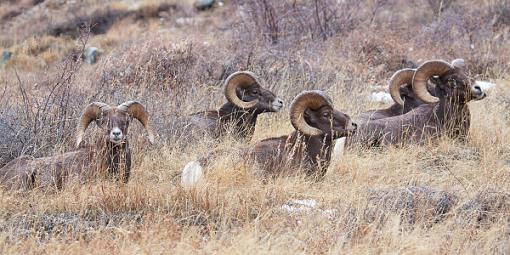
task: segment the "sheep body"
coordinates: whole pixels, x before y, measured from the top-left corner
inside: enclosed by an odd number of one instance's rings
[[[243,139],[250,140],[254,132],[258,115],[267,112],[278,112],[283,106],[283,101],[275,96],[271,91],[260,86],[257,76],[250,72],[243,71],[234,73],[227,78],[224,87],[224,94],[228,101],[218,110],[202,111],[190,115],[190,122],[192,133],[202,135],[206,135],[216,139],[228,134],[237,139]]]
[[[131,154],[127,139],[127,128],[132,117],[139,119],[149,133],[149,140],[153,142],[153,135],[145,108],[139,103],[132,100],[114,108],[99,102],[90,104],[83,113],[78,126],[77,141],[78,149],[73,151],[48,157],[38,158],[23,156],[12,161],[0,169],[0,184],[8,188],[17,189],[27,189],[35,187],[61,189],[64,183],[71,179],[77,179],[84,181],[99,176],[110,176],[125,182],[129,180],[131,164]],[[85,146],[81,144],[84,131],[92,121],[96,121],[101,127],[106,129],[106,134],[97,139],[95,146]]]

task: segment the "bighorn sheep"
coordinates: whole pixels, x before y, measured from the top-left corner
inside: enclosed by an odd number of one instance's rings
[[[425,103],[425,102],[417,97],[412,89],[412,80],[416,69],[405,68],[394,73],[389,82],[389,91],[394,103],[389,107],[384,109],[367,111],[354,118],[356,121],[361,124],[375,120],[404,114]],[[347,138],[341,138],[336,141],[333,153],[334,164],[338,160],[343,156],[345,144],[351,144],[351,140],[346,142]],[[435,89],[433,85],[427,82],[427,90],[433,95],[435,95]]]
[[[203,131],[215,138],[221,137],[231,130],[234,137],[242,139],[251,139],[254,132],[258,115],[267,112],[278,112],[283,106],[283,101],[275,96],[272,92],[260,86],[257,76],[251,72],[245,71],[240,71],[232,74],[226,79],[224,87],[224,94],[228,101],[218,110],[199,112],[191,115],[191,123],[193,131]]]
[[[405,114],[371,121],[361,124],[359,132],[352,140],[356,143],[372,145],[387,144],[399,144],[403,142],[415,142],[422,143],[428,140],[443,136],[462,139],[466,137],[470,126],[470,113],[467,103],[472,100],[481,100],[486,96],[479,86],[467,76],[465,62],[461,59],[456,59],[450,64],[441,60],[426,61],[416,71],[413,77],[412,89],[418,98],[426,103],[417,107]],[[435,84],[435,97],[428,92],[427,84],[428,80]]]
[[[262,177],[272,177],[291,173],[283,171],[294,171],[301,168],[309,176],[323,177],[329,165],[334,139],[351,135],[356,131],[357,125],[351,121],[349,116],[333,108],[332,100],[321,91],[303,91],[293,101],[290,108],[290,117],[291,123],[296,130],[289,135],[262,140],[254,145],[241,150],[241,154],[245,155],[247,165],[255,165],[255,175]],[[184,186],[196,183],[203,174],[203,168],[211,157],[207,157],[201,160],[190,162],[183,170],[181,182]]]
[[[60,189],[65,181],[70,178],[79,178],[83,180],[98,175],[108,175],[127,182],[130,176],[131,160],[131,154],[127,138],[128,127],[132,118],[139,120],[148,132],[149,142],[154,143],[154,137],[148,114],[143,105],[135,101],[128,101],[116,107],[112,107],[104,103],[94,102],[87,106],[80,119],[77,129],[77,139],[76,143],[78,150],[54,156],[41,158],[34,158],[23,156],[12,161],[0,169],[0,184],[6,187],[27,189],[35,186],[42,187],[54,187]],[[93,120],[98,126],[107,132],[97,140],[95,146],[83,146],[82,142],[85,130]]]

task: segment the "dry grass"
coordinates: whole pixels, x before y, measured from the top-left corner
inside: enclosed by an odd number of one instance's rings
[[[507,1],[477,1],[476,8],[459,1],[447,1],[450,5],[436,8],[436,1],[340,1],[288,1],[265,6],[263,0],[227,2],[224,7],[203,13],[194,13],[190,1],[142,1],[135,5],[130,1],[109,1],[109,10],[137,12],[116,20],[102,33],[91,33],[87,45],[100,47],[103,52],[99,62],[92,66],[77,62],[66,67],[71,55],[80,54],[82,46],[75,36],[51,33],[56,24],[73,24],[79,16],[92,17],[100,1],[87,1],[93,8],[85,10],[80,6],[60,6],[56,0],[32,7],[24,1],[20,15],[8,18],[16,25],[1,31],[17,31],[16,38],[0,37],[1,46],[14,52],[13,59],[0,68],[0,166],[22,154],[44,156],[72,149],[74,126],[82,108],[92,100],[114,104],[137,98],[147,106],[159,135],[157,144],[149,148],[139,125],[133,125],[129,133],[134,156],[132,179],[125,185],[102,180],[85,184],[70,183],[64,190],[45,193],[37,190],[24,193],[0,190],[0,254],[90,254],[159,254],[268,254],[409,253],[413,254],[464,253],[508,253],[510,245],[509,231],[510,209],[510,75],[508,14],[500,11],[510,6]],[[277,179],[264,183],[252,177],[236,155],[227,155],[216,163],[204,183],[191,190],[179,186],[179,174],[186,163],[215,149],[235,148],[242,145],[234,141],[190,141],[184,136],[186,115],[199,110],[217,108],[223,103],[221,83],[234,70],[249,69],[260,75],[265,84],[288,103],[300,90],[315,88],[324,89],[333,97],[336,107],[353,116],[369,109],[383,107],[368,100],[369,87],[376,84],[383,85],[395,70],[433,58],[465,57],[474,77],[494,81],[499,85],[485,100],[471,103],[472,123],[470,136],[466,143],[447,140],[424,146],[347,151],[345,157],[329,169],[325,179],[317,184],[301,176]],[[292,132],[287,109],[280,113],[264,115],[259,121],[253,141]],[[289,213],[281,207],[291,199],[315,199],[318,203],[312,211]],[[67,13],[70,9],[79,11],[76,17],[63,15],[53,23],[41,23],[33,27],[26,25],[43,18],[46,12]],[[313,13],[315,4],[331,6],[327,12]],[[176,5],[175,9],[164,11],[157,10],[165,4]],[[91,128],[87,135],[94,133],[98,128]],[[268,11],[276,20],[267,19]]]

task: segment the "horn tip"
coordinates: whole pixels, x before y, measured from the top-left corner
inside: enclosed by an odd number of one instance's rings
[[[148,141],[149,139],[150,144],[154,144],[155,140],[154,136],[151,132],[148,136]]]

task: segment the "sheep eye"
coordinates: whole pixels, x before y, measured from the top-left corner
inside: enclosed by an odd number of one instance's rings
[[[455,79],[449,79],[448,82],[449,85],[454,85],[452,86],[457,87],[457,83]]]
[[[330,117],[330,113],[329,112],[325,112],[324,114],[323,112],[323,117],[328,118]]]
[[[258,91],[257,90],[253,90],[252,93],[252,94],[257,95],[258,93]]]

